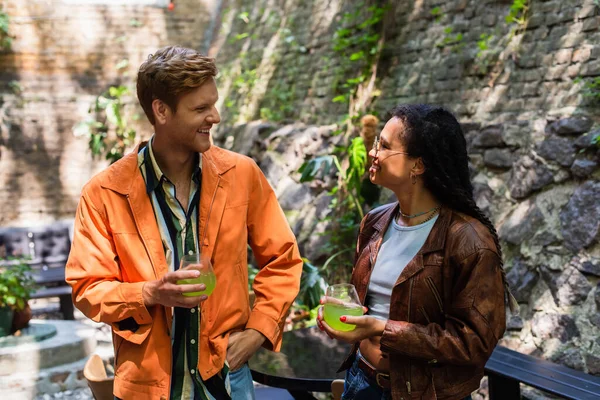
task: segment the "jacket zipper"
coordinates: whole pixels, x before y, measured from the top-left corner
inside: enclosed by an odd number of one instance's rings
[[[432,322],[431,321],[423,306],[420,306],[419,309],[425,318],[428,324]]]
[[[442,302],[441,297],[432,279],[429,275],[426,279],[426,281],[435,298],[441,313],[444,314],[443,306]]]
[[[411,323],[410,319],[412,304],[412,295],[414,283],[414,278],[410,278],[409,294],[408,311],[407,322]],[[409,359],[408,365],[409,375],[408,380],[406,383],[407,390],[409,396],[411,395],[411,391],[412,371],[412,364]]]

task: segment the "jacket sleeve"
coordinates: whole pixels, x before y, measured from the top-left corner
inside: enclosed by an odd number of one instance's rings
[[[302,271],[302,263],[295,237],[291,230],[272,188],[256,164],[252,162],[254,174],[253,188],[249,200],[247,222],[249,237],[249,243],[252,249],[260,270],[255,277],[253,287],[256,297],[246,328],[254,329],[262,333],[268,340],[265,346],[276,351],[280,350],[283,326],[289,308],[299,292],[300,278]]]
[[[500,261],[496,253],[486,249],[480,249],[458,262],[453,299],[446,313],[445,328],[433,322],[425,326],[402,321],[388,321],[381,339],[381,349],[386,352],[397,353],[414,358],[422,359],[430,363],[445,363],[459,365],[484,365],[505,330],[505,314],[504,291]]]
[[[142,298],[142,289],[144,282],[127,283],[123,282],[113,239],[108,227],[106,220],[93,204],[91,199],[84,190],[76,213],[73,242],[65,272],[67,282],[72,288],[72,295],[75,306],[85,315],[94,321],[110,324],[116,334],[134,343],[142,343],[150,331],[152,320]]]

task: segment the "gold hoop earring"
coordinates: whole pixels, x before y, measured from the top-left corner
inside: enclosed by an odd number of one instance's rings
[[[417,180],[417,176],[412,172],[410,172],[410,176],[411,182],[413,185],[416,184]]]

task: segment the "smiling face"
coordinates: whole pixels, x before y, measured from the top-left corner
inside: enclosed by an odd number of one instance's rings
[[[158,100],[156,118],[156,135],[165,135],[169,144],[173,148],[194,153],[198,152],[203,153],[211,147],[210,136],[210,129],[220,122],[220,116],[215,106],[218,99],[218,92],[214,78],[209,78],[200,86],[180,96],[177,103],[177,107],[175,111]]]
[[[369,170],[370,180],[374,183],[383,186],[392,190],[403,186],[410,187],[410,172],[414,169],[417,159],[409,157],[401,140],[405,128],[402,120],[393,116],[386,124],[379,137],[378,151],[374,148],[368,154],[374,159]]]

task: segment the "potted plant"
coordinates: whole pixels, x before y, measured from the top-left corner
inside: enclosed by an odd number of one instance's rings
[[[28,321],[23,322],[23,315],[30,317],[30,312],[28,306],[28,301],[34,288],[34,281],[30,273],[31,269],[23,260],[16,259],[0,260],[0,337],[9,335],[13,330],[13,317],[20,316],[18,329],[22,328]]]

